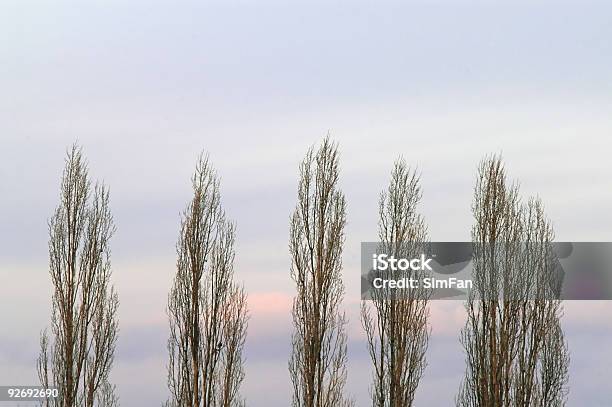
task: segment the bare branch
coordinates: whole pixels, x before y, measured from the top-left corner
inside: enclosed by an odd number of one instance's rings
[[[292,258],[291,276],[296,285],[297,291],[292,310],[294,329],[289,370],[293,385],[293,405],[309,407],[334,407],[352,404],[344,397],[344,387],[346,380],[346,317],[339,309],[344,293],[344,288],[341,278],[342,262],[341,258],[344,240],[344,228],[346,221],[344,196],[338,188],[338,147],[326,138],[317,152],[310,149],[300,167],[300,179],[298,189],[298,202],[291,221],[289,249]]]
[[[111,284],[111,273],[109,241],[115,230],[109,207],[109,192],[105,186],[96,184],[92,190],[87,167],[80,148],[75,144],[68,153],[61,183],[61,202],[49,222],[49,269],[53,285],[51,335],[45,331],[41,336],[41,353],[38,360],[38,373],[42,386],[58,386],[60,397],[54,400],[46,400],[42,405],[68,407],[118,406],[117,397],[106,397],[109,375],[113,362],[118,330],[117,313],[119,299]]]
[[[248,315],[245,291],[233,281],[235,225],[227,220],[220,204],[219,181],[207,158],[201,155],[192,180],[194,195],[183,214],[179,239],[177,245],[177,271],[168,300],[168,312],[170,325],[168,379],[171,398],[166,405],[179,407],[220,406],[226,407],[242,405],[239,393],[239,388],[244,376],[242,352],[245,343]]]
[[[541,202],[534,198],[523,204],[518,197],[518,186],[507,184],[505,172],[500,157],[491,157],[484,160],[479,168],[473,206],[475,221],[472,232],[474,247],[474,288],[466,304],[468,319],[461,336],[467,359],[466,374],[457,401],[457,406],[565,406],[569,357],[559,322],[561,315],[561,302],[553,299],[556,281],[554,273],[555,261],[551,246],[553,235],[552,227],[546,218]]]
[[[407,407],[413,404],[415,392],[426,365],[425,355],[429,336],[427,300],[431,293],[423,287],[409,290],[396,290],[388,289],[374,290],[372,300],[363,300],[361,308],[362,325],[366,333],[369,353],[373,364],[372,405],[379,407]],[[417,174],[409,169],[404,160],[398,159],[394,165],[389,186],[381,195],[379,205],[379,225],[380,253],[387,253],[397,258],[413,258],[424,252],[427,238],[427,230],[423,219],[416,211],[416,206],[422,197]],[[422,279],[415,271],[408,278]]]

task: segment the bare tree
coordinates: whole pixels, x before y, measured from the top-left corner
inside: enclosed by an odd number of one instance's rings
[[[247,313],[246,294],[243,288],[234,282],[234,257],[235,225],[227,220],[220,201],[219,181],[207,157],[200,156],[192,182],[194,195],[183,214],[177,249],[177,271],[168,301],[168,311],[170,324],[168,379],[171,398],[166,405],[179,407],[220,406],[226,407],[244,405],[238,391],[244,376],[242,351],[245,342],[248,317]]]
[[[420,287],[412,289],[382,289],[372,290],[372,299],[362,301],[361,310],[361,320],[366,333],[369,353],[374,367],[372,389],[372,405],[378,407],[401,407],[412,406],[415,392],[426,365],[425,355],[429,337],[427,300],[431,294],[430,290]],[[421,198],[418,174],[408,168],[404,160],[400,159],[395,164],[387,191],[381,194],[379,204],[379,236],[380,244],[379,253],[385,253],[398,258],[412,258],[424,253],[427,230],[423,219],[416,211],[416,207]],[[421,271],[410,271],[408,278],[422,279]]]
[[[292,352],[289,363],[289,370],[293,385],[293,406],[330,407],[352,405],[344,396],[344,387],[346,380],[346,318],[339,308],[344,295],[344,288],[341,277],[342,263],[341,258],[344,240],[344,228],[346,221],[344,196],[338,188],[339,160],[337,146],[327,137],[317,152],[310,148],[300,167],[300,179],[298,189],[298,202],[291,220],[290,231],[291,276],[296,285],[297,290],[292,309],[293,321],[295,330],[292,337]]]
[[[559,281],[555,274],[556,259],[552,250],[553,230],[538,199],[531,199],[525,204],[519,200],[517,184],[508,185],[500,157],[491,157],[484,160],[479,168],[473,206],[475,221],[472,232],[474,248],[474,289],[466,302],[467,322],[461,336],[467,359],[466,375],[456,401],[458,406],[564,406],[567,393],[569,355],[559,322],[562,312],[560,300],[555,297]]]
[[[75,143],[68,153],[61,183],[61,201],[49,223],[49,269],[53,285],[52,304],[51,335],[45,330],[41,337],[41,351],[37,364],[39,378],[43,387],[57,386],[60,394],[58,398],[45,400],[42,404],[46,406],[70,407],[117,406],[118,401],[113,387],[108,381],[113,361],[118,330],[117,314],[118,298],[111,283],[111,270],[109,241],[115,229],[109,206],[109,190],[103,185],[96,184],[92,190],[86,163],[81,150]]]

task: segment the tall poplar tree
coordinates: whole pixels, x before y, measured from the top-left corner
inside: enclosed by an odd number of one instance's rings
[[[243,350],[247,331],[248,315],[246,294],[242,286],[234,282],[234,259],[235,225],[227,219],[221,203],[218,178],[207,157],[200,156],[192,181],[193,197],[183,213],[177,248],[177,270],[168,300],[168,312],[170,325],[168,379],[171,398],[165,405],[175,407],[229,407],[245,405],[238,391],[244,378],[244,365]]]
[[[38,373],[42,386],[59,388],[59,398],[43,400],[43,405],[57,407],[118,407],[118,399],[113,385],[109,383],[109,374],[113,363],[118,332],[117,310],[118,306],[118,297],[111,283],[110,240],[115,228],[109,206],[109,191],[103,184],[97,184],[92,188],[87,165],[80,146],[74,144],[67,154],[61,183],[60,202],[49,222],[49,271],[53,285],[51,327],[50,334],[45,330],[41,337],[41,352],[37,362]]]
[[[560,324],[562,305],[555,295],[559,290],[559,279],[556,274],[556,260],[552,248],[553,230],[539,199],[532,198],[525,203],[520,201],[518,185],[508,183],[501,157],[492,156],[482,161],[479,168],[472,207],[475,221],[472,229],[474,278],[474,287],[466,303],[467,321],[461,335],[461,341],[465,349],[467,366],[464,380],[456,401],[459,407],[527,406],[548,407],[565,405],[567,392],[569,354]]]
[[[339,171],[339,155],[337,146],[327,137],[316,152],[311,147],[300,167],[300,177],[298,189],[298,202],[291,220],[289,246],[291,257],[291,275],[297,290],[292,309],[294,329],[292,340],[292,351],[289,363],[289,370],[293,385],[293,406],[308,407],[334,407],[352,405],[345,395],[347,351],[346,318],[340,308],[344,295],[344,288],[341,277],[346,205],[344,196],[338,187]]]
[[[368,349],[373,365],[372,405],[376,407],[405,407],[413,405],[415,392],[426,365],[426,353],[429,336],[427,303],[432,290],[420,287],[411,289],[380,289],[372,290],[372,298],[361,302],[361,319],[367,338]],[[416,209],[422,195],[418,175],[409,169],[405,161],[401,159],[395,162],[388,188],[381,194],[379,202],[379,235],[380,245],[378,253],[384,253],[397,258],[412,258],[420,256],[426,250],[427,230],[423,219]],[[424,272],[411,270],[406,278],[422,279]],[[392,279],[394,271],[382,272]]]

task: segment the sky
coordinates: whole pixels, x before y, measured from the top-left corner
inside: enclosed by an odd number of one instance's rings
[[[92,177],[108,184],[117,231],[111,242],[114,283],[120,296],[120,335],[112,377],[125,407],[157,406],[169,396],[166,385],[167,295],[175,268],[179,215],[190,198],[190,180],[199,152],[206,151],[220,176],[223,207],[237,225],[236,276],[249,292],[250,323],[246,349],[246,378],[241,391],[251,406],[286,406],[292,396],[287,367],[291,329],[290,306],[294,291],[289,275],[288,226],[297,195],[298,166],[308,149],[329,134],[338,143],[341,154],[341,186],[348,203],[343,279],[347,289],[343,307],[349,317],[349,368],[347,389],[359,406],[367,404],[371,370],[359,321],[359,244],[377,239],[377,197],[387,183],[393,162],[400,155],[421,174],[423,197],[420,207],[433,241],[469,241],[472,220],[470,207],[477,164],[486,154],[502,153],[510,177],[520,182],[523,196],[540,196],[560,241],[612,241],[611,190],[612,98],[612,5],[602,1],[456,1],[404,2],[253,2],[60,2],[4,1],[0,8],[0,385],[36,385],[35,365],[40,331],[49,325],[51,286],[47,264],[47,222],[58,202],[60,178],[66,149],[77,140],[84,149]],[[612,390],[606,380],[612,359],[612,304],[608,302],[567,302],[563,322],[571,353],[569,405],[606,406],[612,398]],[[461,302],[443,300],[431,304],[431,334],[427,369],[417,391],[417,405],[452,406],[464,369],[464,355],[457,338],[465,318]]]

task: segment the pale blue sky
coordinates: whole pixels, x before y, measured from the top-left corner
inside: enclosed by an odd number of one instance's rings
[[[399,153],[421,170],[424,195],[421,207],[434,240],[467,240],[471,221],[470,207],[474,172],[482,155],[503,151],[510,175],[521,182],[524,195],[540,194],[560,240],[612,240],[610,139],[612,128],[612,5],[606,2],[496,1],[349,2],[237,2],[225,3],[98,2],[94,4],[13,1],[0,4],[0,322],[7,328],[0,330],[0,384],[33,384],[38,332],[49,323],[50,284],[47,272],[46,222],[56,204],[65,148],[78,138],[89,158],[92,177],[104,179],[111,189],[111,202],[118,229],[112,243],[115,280],[121,299],[121,333],[114,376],[125,407],[157,406],[167,395],[165,384],[166,297],[174,267],[179,215],[190,195],[189,178],[200,150],[207,150],[221,177],[224,207],[238,225],[237,274],[255,300],[247,348],[248,362],[244,393],[251,406],[287,406],[290,392],[286,365],[290,327],[286,299],[292,295],[287,248],[288,222],[296,197],[297,167],[308,147],[330,132],[342,150],[342,186],[349,202],[345,257],[346,310],[351,319],[349,389],[360,405],[366,405],[369,367],[357,316],[359,292],[359,242],[375,240],[378,192],[385,186],[393,160]],[[572,352],[571,405],[606,405],[612,393],[604,379],[612,359],[610,304],[572,304],[567,305],[566,327]],[[436,304],[428,368],[418,392],[419,405],[451,406],[463,369],[463,356],[456,337],[462,322],[461,305]],[[265,308],[271,298],[278,302],[276,309]]]

